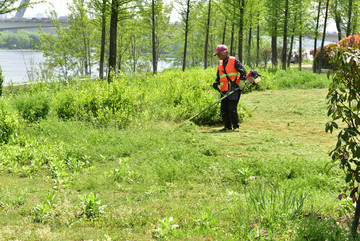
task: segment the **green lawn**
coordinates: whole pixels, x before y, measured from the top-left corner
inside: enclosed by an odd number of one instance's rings
[[[23,124],[16,141],[2,147],[2,162],[0,178],[0,239],[5,240],[185,240],[249,240],[253,239],[288,240],[340,240],[345,237],[341,228],[332,221],[339,218],[343,211],[337,198],[343,184],[343,177],[337,166],[329,171],[326,165],[330,160],[328,153],[336,145],[336,134],[326,134],[324,130],[326,121],[326,89],[312,89],[306,90],[292,89],[288,90],[270,90],[243,95],[241,100],[252,114],[240,125],[240,132],[218,133],[219,126],[205,126],[185,125],[181,127],[176,123],[164,122],[139,124],[123,129],[100,128],[81,122],[63,122],[51,117],[33,125]],[[16,156],[16,161],[24,163],[21,167],[7,160],[14,159],[11,155]],[[34,160],[45,163],[37,166]],[[101,202],[96,202],[95,193]]]

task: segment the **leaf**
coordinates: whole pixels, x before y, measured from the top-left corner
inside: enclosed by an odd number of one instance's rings
[[[346,176],[345,182],[346,180],[346,183],[350,182],[352,179],[353,175],[354,174],[350,173]]]
[[[357,143],[356,142],[352,142],[349,146],[348,148],[351,150],[356,147]]]
[[[360,158],[360,148],[359,145],[356,149],[356,150],[353,155],[353,158]]]
[[[338,128],[338,126],[336,122],[332,122],[333,128],[334,126],[337,130]]]
[[[349,136],[347,131],[345,129],[345,133],[340,137],[347,143],[349,142]]]

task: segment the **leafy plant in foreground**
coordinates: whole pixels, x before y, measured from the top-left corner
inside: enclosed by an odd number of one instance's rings
[[[298,193],[293,191],[280,191],[272,188],[269,192],[264,186],[259,185],[251,188],[250,193],[250,201],[253,205],[256,214],[256,218],[259,223],[263,226],[267,228],[271,229],[275,224],[280,223],[286,224],[287,221],[299,219],[302,215],[304,201],[307,195],[302,193]]]
[[[351,231],[354,239],[357,237],[357,228],[359,224],[360,212],[359,184],[360,182],[360,143],[359,139],[360,133],[360,84],[359,80],[360,76],[360,53],[359,46],[355,47],[346,47],[346,43],[344,47],[339,47],[338,51],[334,54],[334,61],[338,68],[332,75],[333,80],[329,88],[329,92],[327,96],[328,102],[328,115],[333,119],[326,124],[326,132],[332,132],[334,128],[338,129],[339,127],[336,121],[340,121],[345,124],[341,129],[338,135],[336,147],[330,154],[334,163],[340,162],[340,167],[344,172],[347,185],[344,192],[341,196],[346,198],[349,194],[356,206],[355,213]]]
[[[34,218],[34,222],[45,222],[46,218],[52,207],[56,196],[56,192],[54,191],[48,193],[45,199],[43,199],[41,203],[36,206],[33,210]]]
[[[4,100],[0,100],[0,145],[4,143],[7,143],[14,134],[16,129],[18,126],[18,117],[10,107]]]
[[[159,221],[160,227],[156,229],[154,229],[154,234],[155,238],[158,238],[163,239],[169,235],[171,233],[177,228],[179,227],[179,225],[174,223],[178,220],[177,219],[169,216],[166,216],[164,219],[160,220]]]
[[[0,97],[2,94],[3,86],[4,78],[2,74],[2,69],[0,65]]]
[[[95,193],[91,194],[86,194],[84,195],[82,200],[84,207],[83,213],[79,216],[85,215],[87,219],[91,220],[95,220],[99,215],[103,213],[105,208],[106,208],[106,205],[101,205],[101,200],[99,199],[99,195]]]
[[[294,240],[298,241],[303,240],[315,241],[322,240],[332,241],[343,240],[347,240],[347,233],[346,229],[344,229],[339,225],[333,219],[323,220],[319,220],[319,218],[315,216],[312,216],[302,219],[297,229],[296,234]]]

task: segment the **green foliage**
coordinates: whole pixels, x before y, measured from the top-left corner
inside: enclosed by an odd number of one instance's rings
[[[3,88],[4,79],[3,72],[1,66],[0,67],[0,98],[2,96]]]
[[[321,68],[326,69],[334,69],[336,68],[336,64],[332,61],[335,50],[335,48],[336,44],[332,43],[325,46],[324,45],[322,59],[322,64]],[[313,62],[316,66],[319,61],[320,57],[320,48],[318,48]]]
[[[13,137],[18,126],[18,117],[15,112],[4,98],[0,99],[0,145],[9,142],[12,137]]]
[[[90,194],[85,194],[82,199],[83,204],[84,208],[83,214],[85,214],[86,218],[90,220],[95,220],[100,214],[104,213],[104,209],[107,207],[105,205],[101,205],[101,199],[100,201],[99,196],[97,193],[94,193]]]
[[[338,120],[344,123],[338,135],[336,147],[330,153],[333,163],[339,163],[341,168],[344,172],[344,178],[347,185],[344,191],[343,197],[350,196],[354,202],[358,199],[355,213],[359,213],[360,209],[360,200],[357,196],[360,179],[360,147],[358,141],[358,137],[360,133],[360,94],[359,90],[360,60],[360,55],[359,46],[353,47],[340,47],[334,55],[334,63],[338,66],[338,70],[334,71],[332,75],[333,81],[330,86],[327,98],[328,100],[328,115],[333,119],[326,124],[326,132],[332,132],[334,128],[339,129]],[[358,220],[355,220],[352,227],[352,236],[355,238],[357,234],[357,224]]]
[[[30,122],[33,122],[41,120],[46,118],[49,112],[50,108],[50,99],[47,95],[46,93],[39,92],[37,93],[20,96],[15,100],[15,105],[21,116],[26,120]]]
[[[334,219],[321,219],[316,216],[312,215],[307,217],[302,220],[297,228],[296,233],[294,240],[298,241],[303,240],[315,241],[320,240],[336,241],[339,240],[348,240],[348,234],[346,230],[336,223]]]
[[[302,215],[305,200],[307,195],[303,193],[298,193],[294,191],[280,191],[273,189],[269,191],[263,186],[260,185],[250,189],[250,201],[252,204],[256,214],[256,218],[259,223],[263,226],[267,228],[273,228],[273,224],[282,223],[287,225],[286,221],[292,220],[296,220],[302,217],[303,213]]]
[[[282,70],[277,68],[269,68],[263,69],[258,70],[261,75],[261,82],[257,88],[264,89],[287,89],[294,88],[299,89],[322,88],[326,88],[330,85],[330,80],[325,75],[321,75],[315,74],[310,71],[299,71],[295,69]]]
[[[2,47],[9,49],[34,49],[36,44],[40,44],[40,38],[38,33],[36,32],[31,32],[23,30],[19,30],[17,33],[7,32],[3,32],[0,36],[0,42]]]
[[[156,229],[154,229],[153,234],[154,238],[160,239],[164,239],[168,237],[168,235],[171,235],[179,226],[180,225],[176,224],[177,219],[169,216],[166,216],[164,219],[160,220],[159,221],[160,227]]]
[[[346,123],[346,126],[339,132],[336,147],[331,153],[333,163],[334,162],[340,161],[340,168],[344,170],[346,176],[345,180],[351,188],[358,182],[360,173],[359,170],[360,148],[357,139],[359,134],[360,122],[359,112],[360,108],[360,101],[358,77],[360,73],[359,63],[360,61],[359,49],[347,48],[341,48],[334,56],[335,63],[339,66],[339,69],[332,74],[333,80],[329,88],[329,92],[327,97],[328,101],[328,115],[333,119],[326,124],[326,131],[332,132],[334,128],[339,128],[337,121],[341,121]]]
[[[114,181],[117,182],[121,182],[126,181],[131,183],[135,181],[133,180],[138,177],[138,172],[130,169],[130,165],[126,162],[128,162],[128,159],[122,159],[118,161],[118,167],[114,169],[114,170],[110,172],[109,177],[110,178]]]
[[[49,192],[46,197],[42,200],[40,204],[39,204],[33,209],[33,213],[34,217],[33,218],[34,222],[46,222],[47,217],[49,214],[51,209],[52,209],[56,195],[56,192],[54,191],[50,192]]]

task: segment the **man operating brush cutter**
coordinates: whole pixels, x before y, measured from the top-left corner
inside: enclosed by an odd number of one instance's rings
[[[220,108],[222,119],[224,123],[224,128],[220,130],[224,132],[233,130],[234,131],[239,131],[239,119],[237,109],[243,87],[249,83],[254,84],[258,83],[255,81],[259,75],[257,71],[252,70],[247,74],[244,67],[238,59],[234,57],[228,55],[228,48],[224,45],[219,45],[216,49],[214,56],[216,56],[220,59],[218,68],[216,81],[213,84],[213,88],[219,91],[222,95],[227,97],[221,99],[221,106]]]
[[[239,125],[239,120],[237,110],[237,106],[240,99],[241,92],[245,85],[249,84],[254,85],[258,84],[261,81],[259,73],[255,70],[251,70],[246,75],[245,69],[238,59],[234,57],[229,57],[227,47],[223,45],[219,45],[216,50],[213,56],[218,56],[220,60],[218,69],[216,82],[212,85],[214,89],[220,92],[221,98],[190,118],[181,125],[182,126],[187,122],[194,119],[207,110],[221,101],[221,113],[222,117],[225,127],[219,131],[238,131]]]

